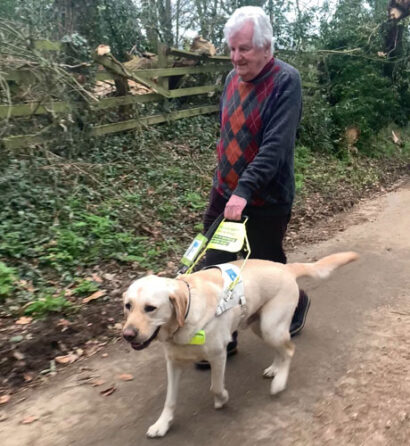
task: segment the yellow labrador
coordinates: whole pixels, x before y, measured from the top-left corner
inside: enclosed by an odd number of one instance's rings
[[[228,400],[228,394],[224,384],[224,377],[226,358],[226,347],[231,338],[232,333],[241,325],[250,326],[273,350],[274,358],[272,363],[264,372],[265,377],[273,378],[270,387],[270,393],[274,395],[284,390],[286,386],[291,359],[294,353],[294,345],[290,339],[289,329],[292,317],[298,301],[299,291],[296,279],[303,276],[309,276],[315,278],[325,278],[335,269],[357,259],[358,255],[353,252],[344,252],[327,256],[314,263],[303,263],[283,264],[260,260],[250,260],[245,264],[242,274],[246,303],[246,307],[236,306],[218,316],[214,314],[222,296],[223,280],[219,269],[213,268],[172,279],[149,275],[133,282],[124,294],[124,302],[126,321],[123,328],[123,336],[136,351],[146,348],[155,338],[164,343],[167,363],[168,385],[164,408],[159,418],[147,431],[148,437],[160,437],[165,435],[169,429],[174,416],[179,380],[184,363],[207,359],[211,366],[211,391],[214,396],[214,405],[216,409],[222,408]],[[199,330],[205,330],[206,340],[203,345],[191,345],[190,341]],[[232,263],[240,267],[242,261]]]

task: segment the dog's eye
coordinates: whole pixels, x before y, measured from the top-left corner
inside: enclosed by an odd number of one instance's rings
[[[144,310],[146,312],[154,312],[152,311],[156,310],[157,307],[150,305],[145,305]]]
[[[130,304],[129,302],[125,304],[125,309],[129,311],[130,309],[131,311],[131,302]]]

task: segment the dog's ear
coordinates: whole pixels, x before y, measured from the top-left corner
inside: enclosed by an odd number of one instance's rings
[[[174,308],[176,313],[176,317],[179,327],[183,327],[185,320],[185,316],[187,308],[189,296],[188,294],[188,290],[182,281],[170,295],[169,298]]]

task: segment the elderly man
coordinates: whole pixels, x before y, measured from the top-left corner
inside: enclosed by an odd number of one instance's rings
[[[228,220],[240,220],[243,214],[248,216],[247,231],[252,253],[250,257],[286,263],[286,258],[282,244],[290,217],[294,194],[294,151],[296,132],[301,117],[302,105],[300,76],[297,69],[272,56],[272,28],[268,18],[260,7],[245,6],[236,10],[225,25],[224,32],[230,51],[233,68],[226,80],[220,106],[220,121],[221,133],[217,148],[218,164],[211,191],[209,205],[204,216],[204,227],[206,231],[222,212]],[[308,296],[301,290],[299,302],[290,329],[292,335],[299,333],[303,328],[310,303]],[[206,259],[206,266],[233,261],[236,255],[221,251],[209,250]],[[228,355],[236,353],[236,332],[228,347]],[[208,363],[200,362],[197,367],[206,367]]]

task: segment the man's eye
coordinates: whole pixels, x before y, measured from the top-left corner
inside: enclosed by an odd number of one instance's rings
[[[131,308],[131,303],[126,303],[125,305],[125,309],[129,311]]]
[[[157,307],[150,305],[145,305],[144,310],[146,312],[154,312],[152,311],[156,310]]]

